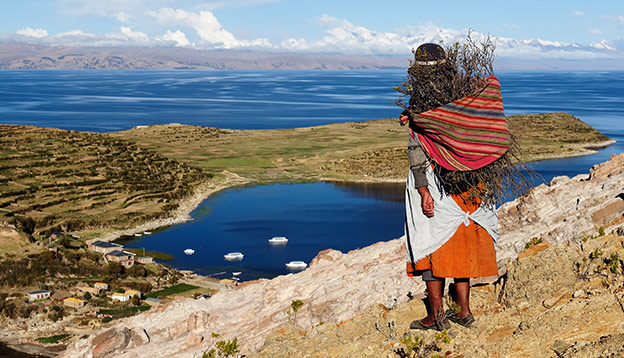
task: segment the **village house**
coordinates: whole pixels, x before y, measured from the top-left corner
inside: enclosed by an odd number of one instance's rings
[[[141,292],[136,290],[127,290],[126,289],[125,294],[128,298],[129,301],[133,296],[139,296],[137,297],[141,298]]]
[[[77,289],[83,293],[89,292],[91,295],[95,295],[99,294],[100,290],[99,288],[89,286],[87,283],[78,283],[76,286]]]
[[[84,300],[72,297],[71,297],[64,299],[63,302],[65,306],[73,308],[81,308],[85,306],[87,302]]]
[[[129,300],[125,294],[126,293],[120,293],[116,292],[112,294],[111,299],[111,300],[115,301],[116,300],[121,302],[125,302]]]
[[[116,250],[123,250],[123,246],[121,245],[109,242],[100,241],[98,240],[88,244],[88,248],[89,250],[105,254],[109,253]]]
[[[135,260],[139,263],[144,264],[149,264],[153,263],[153,258],[148,256],[141,256],[143,257],[139,257]]]
[[[105,258],[110,262],[119,262],[123,266],[127,268],[132,267],[135,261],[134,258],[135,254],[119,250],[115,250],[105,254]]]
[[[108,290],[108,286],[109,287],[107,283],[97,282],[93,285],[93,286],[101,291],[102,290]]]
[[[49,298],[51,294],[51,291],[47,290],[39,290],[35,291],[32,291],[27,293],[28,295],[28,299],[32,301],[36,300],[45,299]]]
[[[112,294],[111,299],[112,300],[117,300],[121,302],[125,302],[131,300],[133,296],[138,296],[140,299],[141,295],[141,292],[136,290],[127,290],[123,293],[120,293],[116,292]]]

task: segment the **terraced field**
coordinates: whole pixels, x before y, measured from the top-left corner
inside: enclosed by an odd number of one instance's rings
[[[177,161],[143,149],[129,141],[100,134],[25,126],[0,125],[0,221],[14,225],[23,231],[36,237],[45,237],[54,231],[73,231],[89,228],[119,228],[164,216],[177,208],[180,200],[190,194],[197,185],[208,180],[211,176],[200,169],[188,166]]]

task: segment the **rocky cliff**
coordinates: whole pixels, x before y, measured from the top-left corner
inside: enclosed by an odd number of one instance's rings
[[[212,333],[221,335],[219,339],[238,338],[243,353],[260,352],[264,357],[288,356],[287,350],[295,347],[300,356],[317,356],[322,357],[400,355],[399,331],[405,332],[410,320],[425,314],[421,303],[407,296],[422,296],[423,284],[405,277],[403,239],[396,239],[344,254],[334,250],[321,251],[307,270],[300,273],[246,283],[231,291],[218,293],[209,300],[180,300],[152,312],[119,321],[98,334],[74,341],[61,357],[199,357],[217,340]],[[566,350],[572,344],[564,339],[573,333],[593,344],[603,344],[572,320],[565,324],[554,323],[573,308],[553,309],[572,297],[561,289],[576,289],[579,273],[572,271],[583,262],[587,250],[593,250],[599,241],[587,238],[599,232],[609,232],[624,223],[624,153],[592,168],[591,173],[570,178],[559,177],[534,189],[530,196],[503,205],[500,209],[499,267],[506,278],[504,291],[500,285],[486,285],[484,290],[474,290],[475,313],[493,323],[481,331],[455,329],[454,347],[449,352],[483,352],[497,357],[493,349],[511,356],[524,347],[505,337],[530,332],[529,340],[539,342],[550,334],[559,338]],[[525,248],[526,243],[535,236],[546,242],[530,249],[534,251],[561,243],[569,245],[548,250],[549,254],[526,266],[509,265]],[[587,324],[596,320],[599,310],[583,310],[583,302],[598,284],[582,286],[575,309],[583,312],[577,318]],[[613,301],[619,300],[616,277],[608,284],[616,287],[601,291]],[[304,302],[300,310],[292,313],[291,304],[295,299]],[[548,274],[525,274],[540,267],[550,268]],[[609,249],[616,254],[623,249],[611,239]],[[621,309],[612,311],[612,319],[624,320]],[[495,324],[497,315],[516,328]],[[352,347],[345,355],[335,347]],[[552,333],[556,326],[565,327],[563,332]],[[543,319],[547,319],[549,329],[544,329]],[[586,349],[579,345],[567,351]],[[545,300],[534,311],[536,301]],[[556,297],[553,302],[544,302],[548,297]],[[618,337],[613,335],[613,344],[618,345]],[[585,272],[594,274],[595,268]],[[490,342],[489,346],[477,343]]]

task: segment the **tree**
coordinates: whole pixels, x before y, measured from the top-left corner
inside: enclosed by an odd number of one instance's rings
[[[114,277],[118,277],[122,275],[123,273],[124,268],[123,267],[120,263],[116,262],[109,262],[107,268],[107,273]]]

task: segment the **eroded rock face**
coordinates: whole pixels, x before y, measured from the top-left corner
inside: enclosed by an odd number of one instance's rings
[[[502,205],[498,211],[501,236],[498,245],[498,255],[499,267],[504,268],[508,261],[515,258],[519,252],[523,251],[525,243],[533,236],[554,244],[570,240],[579,242],[583,237],[596,234],[601,226],[608,233],[616,226],[624,222],[624,154],[613,155],[609,161],[595,166],[591,169],[589,174],[582,174],[572,178],[563,176],[553,178],[548,185],[543,184],[533,189],[529,197],[517,199]]]
[[[324,323],[337,323],[345,321],[377,304],[381,304],[389,308],[407,301],[408,291],[417,297],[425,290],[422,282],[405,276],[405,254],[401,238],[345,253],[334,250],[324,250],[314,259],[307,270],[300,273],[247,283],[232,291],[220,292],[208,300],[182,299],[156,311],[121,320],[108,330],[73,343],[61,357],[197,357],[215,342],[212,333],[220,333],[222,339],[238,338],[243,353],[254,352],[260,348],[269,334],[289,321],[305,331]],[[500,270],[505,272],[507,262],[517,256],[531,237],[539,237],[552,244],[572,240],[581,240],[583,236],[595,234],[600,226],[607,229],[624,221],[620,207],[624,197],[624,154],[613,157],[610,161],[594,167],[589,175],[579,175],[574,178],[560,177],[553,179],[549,185],[541,185],[534,189],[532,195],[503,205],[499,210],[501,236],[498,243],[498,257]],[[302,300],[304,304],[297,313],[289,313],[292,300]],[[546,302],[552,306],[558,302]]]

